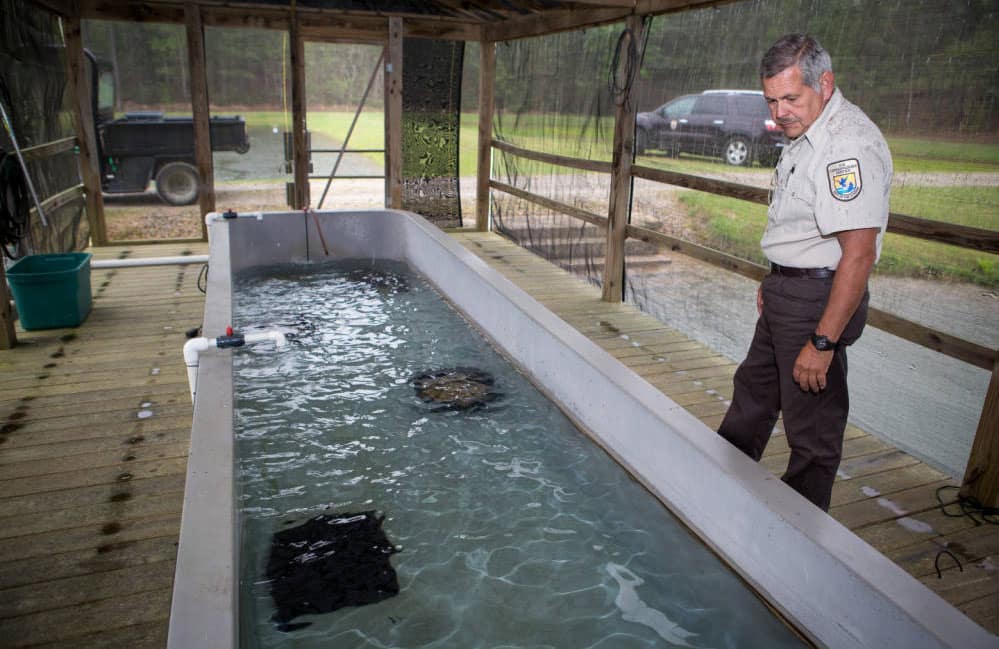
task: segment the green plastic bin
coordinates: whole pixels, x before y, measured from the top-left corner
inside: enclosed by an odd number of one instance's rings
[[[26,330],[48,329],[80,326],[91,310],[90,253],[73,253],[29,255],[17,261],[6,269],[7,278],[14,298],[22,328]]]

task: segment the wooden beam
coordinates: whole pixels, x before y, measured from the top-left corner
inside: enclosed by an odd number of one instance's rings
[[[974,249],[992,253],[999,253],[999,232],[990,230],[931,220],[895,213],[890,213],[887,231],[912,237],[954,245],[965,248]]]
[[[993,366],[992,374],[960,492],[961,497],[976,499],[982,506],[999,509],[999,356]]]
[[[84,186],[82,184],[78,184],[49,197],[41,202],[42,209],[47,214],[71,203],[78,202],[85,199],[86,193]],[[30,210],[33,219],[37,213],[37,209],[33,206]]]
[[[204,40],[204,33],[199,6],[193,3],[185,4],[186,32],[195,152],[195,160],[198,171],[198,190],[202,239],[207,241],[207,225],[204,219],[205,215],[215,211],[214,177],[210,129],[210,120]]]
[[[168,4],[153,2],[125,2],[113,0],[80,0],[78,17],[82,19],[115,20],[144,23],[166,23],[183,24],[185,20],[185,12],[183,4]]]
[[[482,38],[491,41],[504,41],[545,35],[558,32],[582,29],[620,21],[633,13],[633,9],[623,8],[597,9],[584,7],[572,9],[547,12],[541,15],[516,18],[483,27]]]
[[[545,207],[554,211],[566,214],[602,228],[606,229],[608,222],[606,217],[545,197],[535,194],[495,180],[490,180],[489,187]]]
[[[628,238],[633,238],[649,243],[660,245],[672,251],[692,257],[751,279],[759,281],[769,272],[766,267],[720,251],[640,226],[628,225],[626,229]]]
[[[403,40],[404,26],[401,18],[393,17],[388,19],[388,29],[387,60],[384,77],[385,155],[385,206],[391,209],[401,209],[402,205],[402,104]]]
[[[995,253],[999,251],[999,235],[996,231],[931,220],[892,212],[889,216],[887,232],[972,249]],[[765,205],[769,204],[769,193],[766,189],[676,172],[635,165],[632,169],[632,173],[635,177],[697,190]]]
[[[306,88],[304,42],[297,19],[297,14],[292,14],[290,33],[290,60],[292,71],[291,79],[293,138],[294,203],[292,207],[296,209],[307,209],[310,203],[309,168],[309,153],[307,145],[306,120]]]
[[[70,136],[61,139],[21,149],[21,155],[25,162],[36,160],[44,159],[73,150],[77,145],[77,138],[74,136]]]
[[[632,97],[633,82],[637,77],[642,58],[643,40],[643,22],[640,16],[629,16],[626,21],[626,37],[619,40],[617,45],[624,50],[618,53],[619,67],[614,73],[615,124],[613,144],[611,182],[608,211],[608,222],[602,293],[603,301],[615,303],[623,301],[626,229],[630,215],[632,181],[631,170],[634,157],[634,138],[636,115],[636,107]]]
[[[490,199],[489,182],[491,173],[492,135],[492,126],[494,111],[495,83],[495,42],[482,42],[480,46],[479,89],[478,155],[477,160],[476,217],[476,228],[480,231],[490,231]]]
[[[32,3],[41,7],[53,13],[62,17],[68,17],[75,14],[70,0],[32,0]]]
[[[493,139],[491,143],[494,148],[525,158],[560,166],[576,169],[606,173],[612,173],[612,162],[577,158],[529,150],[500,140]]]
[[[79,166],[81,179],[86,192],[86,210],[92,245],[97,246],[106,245],[108,240],[101,185],[99,154],[95,129],[92,98],[94,91],[89,68],[84,57],[80,27],[80,20],[75,14],[63,19],[63,24],[67,61],[67,89],[71,98],[71,108],[79,151]]]
[[[0,262],[0,349],[12,349],[17,343],[16,330],[14,324],[14,317],[13,310],[11,306],[11,298],[8,288],[4,264]]]

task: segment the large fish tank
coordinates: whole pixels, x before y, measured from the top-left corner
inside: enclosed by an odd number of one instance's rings
[[[804,641],[831,647],[994,647],[995,638],[719,437],[692,416],[420,216],[402,211],[338,212],[245,214],[231,220],[209,214],[210,261],[204,335],[220,335],[230,324],[250,330],[272,318],[303,343],[285,352],[261,349],[207,352],[201,358],[169,637],[169,647],[317,646],[334,637],[338,646],[515,646],[504,633],[528,632],[523,646],[610,646],[748,646],[748,632],[711,629],[745,617],[760,646],[796,646]],[[285,485],[273,458],[296,453],[269,447],[284,433],[292,447],[308,443],[308,418],[295,420],[294,398],[319,383],[353,385],[380,373],[388,377],[387,386],[330,392],[328,408],[383,392],[400,404],[403,432],[451,442],[419,451],[433,457],[475,455],[474,472],[501,476],[500,484],[516,484],[543,463],[555,472],[536,478],[548,494],[497,496],[494,508],[518,519],[478,536],[503,536],[517,527],[525,534],[495,548],[445,522],[460,546],[420,565],[430,544],[418,542],[436,530],[414,531],[419,522],[409,512],[436,500],[462,500],[449,492],[462,467],[442,464],[436,471],[395,473],[364,458],[358,465],[340,465],[323,456],[302,475],[356,474],[328,488],[323,500],[303,496],[312,490],[296,475]],[[391,560],[399,572],[399,595],[372,604],[301,617],[275,631],[266,579],[260,575],[272,531],[315,515],[321,501],[348,511],[382,507],[388,536],[406,541]],[[437,299],[444,309],[445,336],[431,334],[415,346],[433,368],[468,362],[487,369],[502,397],[472,413],[449,412],[439,420],[408,393],[419,357],[390,358],[381,370],[362,364],[354,377],[314,376],[298,387],[289,379],[312,365],[308,355],[341,339],[360,338],[365,344],[344,352],[369,361],[397,342],[400,324],[379,328],[385,313],[368,310],[390,295],[403,284],[415,299]],[[468,628],[497,627],[497,636],[462,635],[449,620],[474,607],[465,599],[482,585],[462,575],[489,573],[489,560],[506,552],[505,581],[528,589],[489,593],[493,601],[517,601],[499,620],[485,599]],[[564,455],[603,482],[597,497],[615,514],[599,528],[584,485],[572,483],[554,457]],[[557,616],[586,618],[575,632],[547,629],[538,608],[573,587],[592,596],[566,599]],[[317,298],[294,301],[310,282],[330,293],[319,303],[343,315],[324,331],[300,317]],[[525,436],[527,451],[497,438],[520,426],[513,412],[528,409],[547,423]],[[699,580],[677,575],[647,557],[676,555],[709,586],[700,595],[674,586]],[[349,490],[358,482],[387,483],[398,493],[420,496],[419,505]],[[257,412],[253,393],[287,406],[290,424]],[[365,430],[348,426],[321,448],[362,442]],[[410,620],[416,636],[379,628],[376,619]],[[612,530],[637,529],[656,538],[631,547]],[[524,553],[538,543],[560,549],[539,563]],[[400,445],[371,433],[360,445],[369,449]],[[569,510],[538,517],[551,501],[574,500]],[[416,605],[434,597],[449,601],[450,614]],[[525,594],[537,585],[553,586],[532,605]],[[563,585],[552,565],[574,564]],[[585,538],[573,554],[563,553],[569,539]],[[531,617],[541,618],[537,640],[530,639]],[[391,416],[377,403],[367,420]],[[308,357],[300,369],[292,365],[295,353]],[[440,356],[449,343],[463,352]],[[571,450],[544,455],[547,445]],[[473,514],[467,531],[482,531]],[[423,313],[423,302],[400,307]],[[441,630],[428,632],[422,614]],[[461,518],[461,506],[450,506],[451,516]],[[416,466],[405,456],[392,462]]]

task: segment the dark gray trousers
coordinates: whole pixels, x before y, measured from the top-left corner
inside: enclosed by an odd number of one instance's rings
[[[827,302],[833,279],[794,278],[770,274],[762,282],[764,307],[746,358],[735,373],[733,402],[717,432],[757,462],[762,455],[779,415],[783,413],[784,430],[791,452],[789,464],[781,479],[823,510],[828,510],[834,480],[840,461],[849,407],[846,346],[858,339],[866,321],[868,297],[867,293],[840,338],[843,345],[838,348],[828,372],[826,389],[817,394],[802,390],[793,380],[792,373],[795,360],[817,326]]]

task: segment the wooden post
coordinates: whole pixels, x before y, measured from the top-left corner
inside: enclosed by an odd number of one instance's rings
[[[622,302],[623,292],[626,232],[631,196],[631,170],[634,157],[634,136],[636,112],[632,94],[632,81],[637,78],[641,57],[640,49],[643,43],[642,30],[643,25],[641,16],[629,16],[625,24],[631,36],[621,40],[618,45],[625,48],[621,53],[619,68],[616,72],[617,83],[620,87],[615,97],[616,107],[606,249],[602,299],[609,302]],[[622,78],[631,71],[632,78]]]
[[[199,6],[192,3],[184,5],[186,29],[190,87],[194,133],[195,159],[199,177],[199,202],[202,239],[207,241],[207,226],[204,219],[205,214],[215,211],[215,198],[208,95],[204,35],[201,12]]]
[[[494,110],[495,80],[495,43],[484,41],[480,43],[479,110],[477,174],[476,209],[476,228],[480,231],[490,231],[490,193],[489,182],[491,173],[492,133],[492,125]]]
[[[992,374],[960,492],[960,496],[974,498],[984,506],[995,508],[999,507],[999,357],[994,365]]]
[[[385,155],[385,204],[388,209],[402,209],[402,114],[403,24],[401,17],[389,17],[387,59],[384,77]]]
[[[309,170],[309,154],[306,129],[306,93],[304,41],[300,28],[297,13],[292,12],[290,30],[292,81],[293,143],[293,165],[295,192],[293,208],[298,209],[305,209],[309,207],[310,201]]]
[[[106,225],[101,187],[101,181],[93,109],[93,93],[97,91],[93,86],[83,52],[79,16],[75,14],[63,18],[64,36],[66,41],[68,89],[71,97],[71,107],[79,153],[79,163],[81,178],[86,194],[86,208],[92,244],[96,246],[107,245]]]
[[[15,346],[17,342],[14,320],[11,304],[11,297],[8,291],[7,283],[4,265],[0,259],[0,349],[9,349]]]

